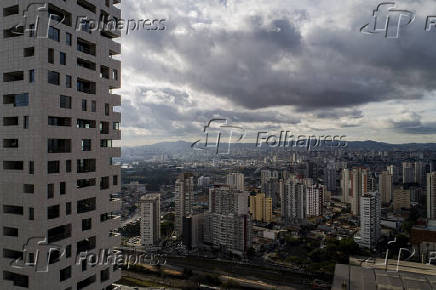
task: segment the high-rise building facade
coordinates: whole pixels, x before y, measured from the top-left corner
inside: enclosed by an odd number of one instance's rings
[[[306,217],[321,216],[323,212],[323,195],[325,187],[318,185],[312,185],[306,187]]]
[[[250,196],[250,213],[252,217],[252,219],[257,221],[266,222],[268,223],[272,221],[272,198],[268,197],[263,193],[258,193],[258,194]]]
[[[371,193],[366,193],[361,196],[360,209],[360,236],[358,240],[358,244],[363,247],[367,248],[372,249],[376,248],[378,240],[380,237],[380,227],[381,209],[381,205],[380,194],[377,192],[369,192]]]
[[[0,240],[2,256],[0,263],[0,289],[112,289],[112,283],[120,279],[122,272],[111,264],[100,263],[92,267],[86,263],[76,264],[76,257],[85,253],[98,255],[102,249],[107,253],[121,242],[120,237],[114,230],[119,228],[119,217],[114,214],[120,207],[120,202],[111,196],[120,190],[120,167],[112,163],[113,158],[121,156],[121,148],[112,148],[112,141],[121,139],[119,127],[121,116],[112,108],[121,105],[121,96],[112,93],[112,89],[120,88],[120,74],[121,64],[117,57],[121,52],[121,45],[112,39],[120,36],[120,31],[104,25],[121,17],[120,0],[94,1],[87,0],[67,1],[2,0],[0,4],[2,33],[1,37],[0,62],[2,70],[2,96],[0,133],[3,147],[0,153],[0,197],[1,213],[0,222],[3,234]],[[44,271],[35,271],[35,267],[12,267],[13,261],[21,259],[31,264],[34,260],[44,263]],[[98,29],[90,29],[86,18],[105,24]],[[48,254],[47,249],[56,244],[57,250]]]
[[[414,164],[410,162],[403,162],[402,164],[402,168],[403,184],[412,183],[416,182],[415,181],[415,177]]]
[[[305,218],[305,212],[306,208],[305,203],[306,203],[305,194],[305,185],[301,182],[296,179],[289,179],[284,182],[284,187],[283,194],[281,200],[281,215],[282,221],[286,223],[290,223],[297,222]]]
[[[194,181],[192,173],[184,173],[179,175],[175,183],[175,230],[178,235],[182,235],[183,231],[183,218],[188,216],[192,214],[192,205],[194,201]]]
[[[427,174],[427,218],[430,220],[436,220],[436,172],[432,172]]]
[[[346,168],[344,168],[341,173],[341,201],[345,203],[350,203],[351,201],[352,196],[351,185],[351,173],[350,169]]]
[[[141,244],[147,246],[157,245],[160,240],[160,194],[149,194],[142,196],[140,201],[141,219],[140,225],[141,237]]]
[[[211,188],[209,192],[209,212],[204,215],[204,223],[203,230],[204,242],[212,245],[215,247],[222,247],[234,253],[240,254],[246,251],[251,245],[251,232],[252,226],[250,217],[248,213],[248,193],[243,191],[232,189],[228,186],[221,186],[219,187]]]
[[[410,209],[411,205],[411,190],[409,189],[405,189],[405,188],[401,186],[402,187],[395,188],[393,192],[393,206],[394,212],[400,213],[399,212],[403,209]]]
[[[383,171],[379,176],[379,189],[381,196],[382,203],[390,203],[392,199],[392,198],[393,176],[387,171]]]
[[[354,216],[359,216],[360,212],[360,203],[361,197],[364,193],[368,192],[368,186],[369,170],[365,168],[353,168],[351,175],[351,190],[352,194],[351,203],[351,211]]]
[[[226,184],[230,186],[231,188],[243,191],[244,189],[244,184],[245,180],[244,178],[244,174],[240,173],[229,173],[226,177]]]

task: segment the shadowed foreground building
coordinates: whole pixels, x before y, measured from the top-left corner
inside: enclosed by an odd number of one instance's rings
[[[76,257],[83,253],[109,253],[112,248],[121,244],[120,236],[113,231],[119,227],[119,217],[114,214],[120,207],[120,201],[113,198],[113,194],[120,191],[120,168],[112,163],[113,157],[120,157],[120,148],[112,148],[112,140],[120,140],[121,134],[119,130],[120,112],[113,112],[113,106],[121,106],[121,96],[112,93],[112,89],[120,88],[120,61],[113,57],[121,53],[121,45],[112,39],[120,36],[120,31],[115,29],[90,31],[88,24],[77,25],[76,21],[82,17],[105,22],[121,17],[120,0],[34,1],[1,0],[0,5],[1,38],[0,55],[2,100],[0,107],[1,116],[0,129],[2,149],[0,153],[0,221],[2,233],[0,240],[1,257],[0,266],[0,289],[75,289],[112,289],[112,283],[120,279],[122,271],[111,264],[99,264],[92,266],[86,263],[76,264]],[[47,17],[54,14],[50,25]],[[49,247],[56,249],[49,254]],[[38,15],[39,25],[35,26]],[[30,265],[38,260],[38,265]]]

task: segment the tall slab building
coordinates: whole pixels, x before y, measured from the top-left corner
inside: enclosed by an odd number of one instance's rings
[[[113,164],[113,158],[121,156],[120,148],[112,148],[112,141],[121,139],[119,127],[121,115],[112,108],[121,105],[121,96],[112,93],[112,89],[120,88],[120,74],[121,64],[117,57],[121,52],[121,45],[112,39],[122,35],[113,24],[111,28],[92,26],[92,22],[113,23],[121,17],[120,0],[50,0],[46,1],[2,0],[0,4],[1,39],[0,52],[1,81],[0,128],[1,143],[0,158],[0,221],[1,227],[0,250],[0,289],[113,289],[112,284],[121,278],[121,271],[111,263],[103,262],[93,265],[78,259],[93,253],[100,257],[102,250],[107,255],[111,254],[112,249],[120,244],[120,237],[115,231],[119,226],[119,217],[114,214],[120,207],[120,202],[112,194],[120,191],[120,167]]]

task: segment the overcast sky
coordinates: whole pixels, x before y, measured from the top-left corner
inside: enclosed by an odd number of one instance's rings
[[[249,138],[256,135],[256,131],[269,131],[273,134],[286,129],[296,134],[315,135],[337,134],[348,136],[348,140],[374,140],[394,143],[417,142],[436,142],[436,92],[436,26],[432,32],[425,32],[426,16],[436,15],[434,0],[397,1],[397,9],[416,10],[416,19],[410,24],[401,28],[399,39],[387,39],[381,33],[370,35],[361,33],[360,28],[371,21],[372,11],[381,2],[369,0],[349,0],[345,1],[327,0],[294,1],[276,0],[141,0],[137,1],[122,1],[123,19],[166,19],[167,30],[161,31],[136,31],[121,37],[122,47],[122,114],[123,146],[129,146],[176,140],[192,141],[201,138],[203,128],[211,118],[227,118],[232,124],[246,128]]]

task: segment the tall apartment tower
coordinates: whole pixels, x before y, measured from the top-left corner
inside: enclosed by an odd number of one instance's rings
[[[121,278],[121,270],[105,262],[92,266],[85,262],[77,264],[77,257],[89,254],[100,255],[101,251],[110,254],[113,248],[120,245],[121,238],[115,231],[119,226],[119,217],[114,214],[120,207],[120,201],[113,198],[113,194],[120,191],[120,168],[112,163],[113,157],[120,157],[121,148],[112,148],[112,140],[120,140],[119,124],[121,117],[119,112],[114,112],[112,107],[121,105],[121,96],[112,93],[112,89],[120,88],[120,61],[113,57],[121,53],[121,45],[112,40],[122,34],[113,24],[110,29],[90,29],[89,19],[107,24],[121,18],[120,0],[93,1],[84,0],[56,1],[4,0],[0,2],[1,26],[0,64],[2,77],[0,115],[0,132],[2,148],[0,152],[0,221],[2,233],[0,240],[0,289],[113,289],[112,284]]]
[[[305,217],[306,204],[305,193],[305,185],[297,180],[288,179],[284,184],[284,189],[283,194],[281,200],[281,218],[284,223],[292,223],[302,221]]]
[[[432,172],[427,174],[427,218],[430,220],[436,220],[436,172]]]
[[[381,195],[381,199],[382,203],[390,203],[392,199],[393,187],[393,176],[387,171],[383,171],[379,176],[379,190]]]
[[[377,243],[380,236],[380,227],[381,209],[381,205],[380,194],[377,192],[369,192],[371,193],[366,193],[361,196],[360,208],[360,238],[358,241],[359,245],[366,248],[373,249],[377,246]]]
[[[178,235],[182,235],[183,231],[183,218],[188,216],[192,214],[192,206],[194,199],[194,195],[193,191],[194,181],[192,173],[181,173],[178,177],[175,183],[175,230]]]
[[[245,181],[244,174],[240,173],[229,173],[226,177],[226,184],[230,186],[231,188],[243,191],[244,189],[244,183]]]
[[[369,170],[365,168],[353,168],[351,178],[351,190],[352,194],[351,205],[351,211],[353,215],[358,216],[359,216],[360,212],[360,203],[361,197],[364,193],[368,192],[368,184]]]
[[[252,217],[252,219],[258,221],[266,222],[268,223],[272,221],[272,198],[268,197],[263,193],[259,193],[255,195],[251,195],[249,200],[250,202],[250,213]]]
[[[141,217],[141,221],[140,225],[141,231],[141,244],[147,246],[157,245],[160,240],[160,194],[148,194],[141,197],[140,201]]]
[[[414,164],[410,162],[403,162],[402,164],[402,168],[403,184],[412,183],[416,182],[415,181],[415,177]]]
[[[350,169],[346,168],[344,168],[341,173],[341,201],[345,203],[350,203],[351,201],[352,196],[351,187],[351,174]]]
[[[325,188],[324,186],[316,185],[311,185],[306,187],[306,217],[321,216],[323,212],[323,195]]]

